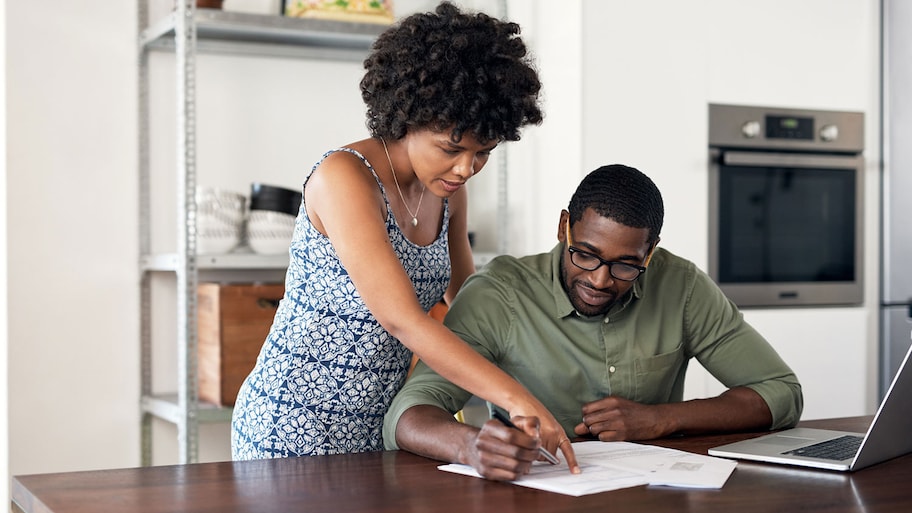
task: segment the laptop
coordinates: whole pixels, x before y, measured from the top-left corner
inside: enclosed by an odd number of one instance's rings
[[[810,428],[793,428],[751,439],[712,448],[707,452],[713,456],[801,466],[840,471],[854,471],[912,452],[912,398],[912,363],[909,358],[912,351],[910,346],[885,396],[876,413],[872,423],[865,434]]]

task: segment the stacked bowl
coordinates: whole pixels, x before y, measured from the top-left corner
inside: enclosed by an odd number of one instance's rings
[[[197,221],[197,251],[201,254],[220,254],[229,252],[240,244],[244,232],[244,225],[247,203],[247,197],[240,193],[211,187],[198,187],[196,193]]]
[[[302,199],[302,193],[291,189],[258,183],[253,183],[251,187],[250,204],[250,210],[247,221],[247,242],[253,251],[260,254],[280,254],[288,251],[292,237],[295,221]]]

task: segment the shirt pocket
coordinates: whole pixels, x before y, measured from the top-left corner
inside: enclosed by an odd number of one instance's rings
[[[636,359],[634,363],[635,385],[634,401],[645,404],[657,404],[670,402],[679,375],[684,371],[684,353],[683,346],[679,346],[673,351],[645,358]]]

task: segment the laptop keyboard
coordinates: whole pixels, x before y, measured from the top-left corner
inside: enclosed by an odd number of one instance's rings
[[[864,437],[846,435],[841,437],[822,442],[785,452],[783,454],[834,460],[843,460],[851,458],[856,454]]]

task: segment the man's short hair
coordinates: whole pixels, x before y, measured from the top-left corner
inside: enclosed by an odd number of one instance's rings
[[[601,167],[589,173],[582,181],[571,198],[568,208],[571,226],[580,219],[587,208],[592,208],[600,215],[632,228],[645,228],[649,230],[648,242],[651,244],[658,240],[663,223],[664,207],[661,193],[651,179],[637,169],[624,165],[614,164]]]

